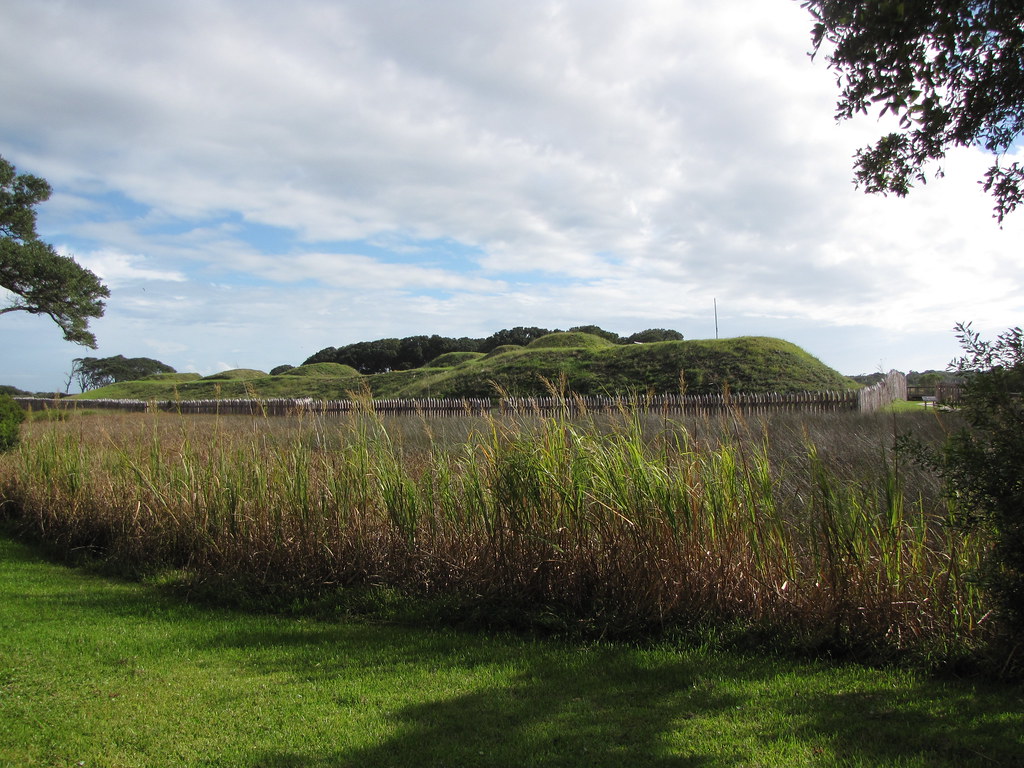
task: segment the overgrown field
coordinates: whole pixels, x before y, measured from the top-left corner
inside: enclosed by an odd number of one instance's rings
[[[65,553],[95,555],[122,569],[232,599],[270,606],[296,605],[346,611],[419,610],[434,617],[604,637],[699,635],[861,655],[872,660],[907,658],[943,665],[968,656],[985,640],[985,606],[966,576],[978,555],[978,544],[946,526],[946,507],[934,479],[891,453],[896,430],[911,431],[928,441],[941,438],[946,414],[796,416],[681,421],[641,412],[586,418],[389,420],[364,412],[336,418],[183,417],[171,414],[106,414],[27,424],[20,448],[0,458],[0,491],[4,513],[22,533],[49,542]]]

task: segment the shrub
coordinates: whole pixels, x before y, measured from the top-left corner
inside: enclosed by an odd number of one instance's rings
[[[964,380],[964,393],[960,408],[969,426],[950,435],[939,449],[929,450],[908,440],[903,441],[914,456],[936,471],[945,484],[954,523],[964,530],[979,533],[986,541],[986,553],[976,573],[977,581],[987,592],[1010,635],[1024,631],[1024,400],[1024,332],[1019,328],[1013,328],[999,335],[995,341],[985,341],[966,324],[956,325],[958,340],[965,354],[950,365]]]
[[[681,341],[685,338],[682,333],[671,329],[648,329],[633,334],[625,339],[622,339],[621,343],[652,343],[664,341]]]
[[[21,406],[10,396],[5,394],[0,394],[0,452],[13,448],[18,443],[21,422],[25,420],[25,413]]]

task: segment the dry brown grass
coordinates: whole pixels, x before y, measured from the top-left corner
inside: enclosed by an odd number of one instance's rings
[[[345,418],[259,418],[124,414],[31,424],[17,451],[0,458],[0,497],[19,528],[69,551],[90,551],[137,573],[180,568],[193,580],[258,594],[321,597],[347,588],[386,587],[405,595],[576,630],[632,636],[675,630],[724,628],[808,647],[863,651],[882,656],[908,652],[950,659],[977,641],[983,606],[964,575],[978,557],[974,544],[945,525],[946,511],[935,481],[892,455],[893,429],[886,417],[832,416],[747,421],[740,416],[684,423],[643,412],[588,418],[386,420],[366,412]],[[904,426],[930,439],[941,433],[941,423],[902,416]]]

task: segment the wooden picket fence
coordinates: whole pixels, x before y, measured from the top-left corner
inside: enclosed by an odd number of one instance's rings
[[[295,399],[131,400],[16,398],[26,409],[38,410],[49,408],[111,409],[134,411],[165,411],[189,414],[295,415],[304,413],[325,415],[350,413],[370,409],[379,414],[445,416],[499,414],[611,413],[628,410],[687,415],[708,415],[733,410],[750,414],[776,412],[807,412],[874,411],[897,399],[906,399],[906,380],[904,374],[891,370],[885,380],[871,387],[855,391],[841,391],[778,393],[724,393],[699,395],[665,394],[641,396],[568,396],[486,398],[346,399],[331,400]]]

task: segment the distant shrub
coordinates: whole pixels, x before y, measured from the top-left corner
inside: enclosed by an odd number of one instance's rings
[[[0,452],[13,448],[18,443],[21,423],[25,420],[25,413],[21,406],[10,396],[5,394],[0,394]]]
[[[570,333],[583,333],[596,336],[617,344],[623,342],[622,338],[617,333],[603,329],[595,325],[586,325],[573,327],[568,329]]]
[[[295,368],[296,367],[288,364],[284,364],[275,367],[271,369],[269,373],[271,376],[282,375]]]
[[[680,332],[670,329],[648,329],[635,333],[621,341],[623,343],[653,343],[665,341],[680,341],[684,340],[684,336]]]

